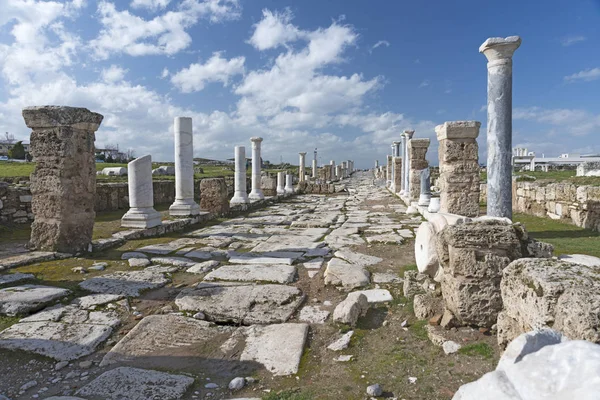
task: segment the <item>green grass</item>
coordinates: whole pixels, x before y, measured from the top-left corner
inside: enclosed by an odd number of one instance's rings
[[[20,317],[19,317],[0,316],[0,332],[15,324],[19,321]]]
[[[428,336],[427,331],[424,327],[428,324],[428,320],[418,320],[411,324],[408,329],[412,332],[414,336],[422,340],[428,340]]]
[[[261,398],[264,400],[312,400],[314,399],[313,395],[307,392],[302,392],[295,390],[288,390],[276,393],[271,393]]]
[[[471,344],[467,344],[459,349],[459,353],[464,355],[473,356],[479,356],[487,359],[491,359],[494,355],[494,351],[491,346],[486,343],[475,343]]]
[[[569,254],[585,254],[600,257],[600,232],[582,228],[556,220],[523,214],[514,214],[513,221],[522,223],[530,235],[535,239],[552,244],[555,248],[554,255]]]

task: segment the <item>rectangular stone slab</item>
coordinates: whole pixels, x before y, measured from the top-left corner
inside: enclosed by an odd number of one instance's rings
[[[249,281],[258,282],[285,283],[290,283],[294,281],[296,276],[296,267],[289,265],[225,265],[211,272],[205,276],[204,280],[209,281],[217,280],[234,281],[241,281],[245,282]]]
[[[48,304],[52,302],[68,295],[70,291],[66,289],[47,286],[26,284],[19,286],[5,288],[0,290],[0,314],[12,315],[23,314],[38,310]]]
[[[297,259],[304,254],[300,252],[272,252],[268,253],[251,254],[247,253],[236,253],[230,254],[229,262],[240,264],[283,264],[290,265]]]

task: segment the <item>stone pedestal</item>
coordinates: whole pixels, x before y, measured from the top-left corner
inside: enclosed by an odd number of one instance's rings
[[[278,172],[277,175],[277,187],[276,191],[278,195],[280,195],[285,193],[285,172]]]
[[[129,204],[130,208],[126,214],[121,218],[121,227],[137,228],[141,229],[150,228],[161,225],[161,215],[153,208],[154,204],[152,173],[152,162],[150,154],[138,158],[128,163],[128,188]]]
[[[391,185],[392,173],[392,164],[393,156],[391,155],[387,155],[386,175],[387,186],[389,187]]]
[[[315,179],[317,178],[317,161],[315,158],[312,162],[312,178]]]
[[[192,119],[188,117],[176,117],[174,121],[175,166],[175,201],[170,207],[169,212],[171,216],[184,217],[198,215],[200,211],[200,207],[194,200],[194,175],[193,152],[193,140]]]
[[[274,196],[277,194],[277,177],[272,175],[264,175],[264,173],[261,177],[261,188],[263,193],[265,197]]]
[[[408,196],[409,178],[409,160],[408,147],[408,143],[412,138],[414,134],[415,130],[405,130],[402,136],[402,143],[404,156],[403,157],[403,172],[404,178],[403,176],[402,194]]]
[[[234,187],[234,196],[230,201],[230,205],[241,204],[245,204],[249,203],[247,192],[246,181],[246,169],[245,146],[235,146],[235,164]]]
[[[305,152],[300,152],[299,155],[299,182],[301,182],[305,181],[305,157],[307,153]]]
[[[402,167],[403,160],[402,157],[396,157],[393,159],[394,177],[394,181],[392,186],[393,188],[393,192],[396,193],[400,191],[403,174]]]
[[[488,112],[487,133],[488,156],[487,163],[487,179],[488,183],[487,196],[487,214],[491,216],[512,218],[512,56],[521,43],[521,39],[517,35],[505,38],[488,38],[478,50],[485,55],[488,60],[487,66],[488,70],[488,99],[487,108]]]
[[[31,177],[32,211],[35,217],[31,230],[30,247],[37,250],[73,253],[88,251],[91,243],[95,216],[94,208],[96,188],[96,176],[94,144],[96,131],[103,120],[103,116],[83,108],[52,106],[23,108],[22,114],[27,126],[32,129],[30,141],[30,151],[36,162],[36,168]]]
[[[293,175],[289,174],[287,174],[286,177],[286,181],[284,191],[285,189],[285,193],[294,193],[293,182]]]
[[[252,188],[249,197],[250,200],[259,200],[264,199],[264,195],[261,188],[261,142],[264,140],[260,137],[251,137],[252,147]]]
[[[479,207],[480,185],[478,155],[478,145],[476,139],[479,133],[480,121],[455,121],[436,126],[436,132],[439,145],[438,149],[440,172],[439,184],[440,188],[440,212],[455,214],[471,217],[479,215]]]
[[[425,139],[412,139],[408,142],[409,172],[408,196],[409,202],[418,201],[420,194],[420,178],[422,170],[428,168],[428,162],[426,159],[426,154],[431,140],[427,138]]]
[[[224,178],[210,178],[208,179],[202,179],[200,183],[200,194],[201,198],[200,205],[201,209],[217,215],[224,215],[230,211],[227,186]]]

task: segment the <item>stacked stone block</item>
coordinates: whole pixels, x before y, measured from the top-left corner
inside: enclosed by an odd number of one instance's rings
[[[230,208],[228,191],[225,179],[221,178],[211,178],[207,179],[203,179],[200,184],[200,192],[201,196],[200,207],[203,211],[207,211],[213,214],[219,215],[223,215],[229,212]]]
[[[403,161],[402,157],[395,157],[393,161],[394,163],[394,183],[393,187],[394,187],[396,193],[400,192],[402,187],[403,175],[402,164],[403,166]]]
[[[410,202],[418,201],[420,196],[420,181],[421,171],[428,167],[428,162],[426,159],[426,154],[430,143],[430,139],[425,138],[423,139],[410,139],[408,142],[409,172],[409,189],[408,198]]]
[[[480,185],[478,155],[478,145],[476,139],[479,133],[480,122],[474,121],[455,121],[436,126],[436,132],[439,143],[438,153],[439,157],[440,173],[439,183],[440,187],[440,212],[456,214],[471,217],[477,216],[479,212],[479,195]]]

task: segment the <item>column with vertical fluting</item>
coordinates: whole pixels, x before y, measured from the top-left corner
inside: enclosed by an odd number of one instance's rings
[[[174,136],[175,158],[175,201],[170,207],[169,212],[171,216],[186,217],[196,215],[200,213],[200,207],[194,200],[194,175],[193,152],[193,141],[192,118],[186,117],[176,117],[174,120]]]
[[[245,146],[235,146],[235,164],[234,187],[234,197],[230,201],[230,205],[241,204],[245,204],[249,202],[246,185],[246,167]]]
[[[261,188],[261,144],[263,140],[261,137],[251,137],[252,147],[252,178],[251,176],[252,188],[249,197],[250,200],[260,200],[264,199],[264,195]]]
[[[487,82],[488,94],[488,100],[487,107],[488,111],[487,134],[488,155],[487,164],[487,214],[491,216],[512,218],[512,56],[521,43],[521,39],[517,35],[505,38],[489,38],[480,46],[479,51],[485,55],[487,59],[488,78]]]

